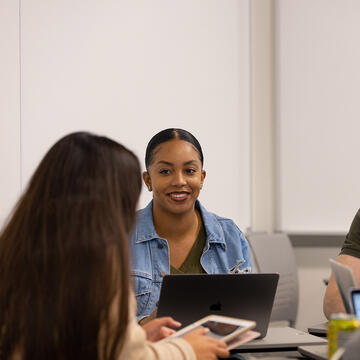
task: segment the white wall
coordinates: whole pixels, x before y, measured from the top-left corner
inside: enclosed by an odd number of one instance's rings
[[[275,65],[275,9],[273,0],[253,0],[251,4],[251,176],[251,230],[273,232],[275,228],[276,218],[276,206],[275,202],[276,192],[276,183],[275,122]]]
[[[203,146],[207,176],[201,199],[210,210],[234,219],[243,230],[250,225],[250,186],[249,21],[249,2],[245,0],[191,0],[179,1],[157,0],[108,0],[104,1],[64,0],[22,0],[21,70],[22,74],[22,181],[24,185],[45,151],[62,135],[74,130],[88,130],[107,135],[129,146],[142,160],[148,140],[159,130],[169,127],[183,127],[194,133]],[[144,190],[139,206],[148,203],[150,195]]]
[[[300,233],[346,233],[356,212],[360,205],[360,188],[359,184],[360,170],[358,157],[360,124],[360,115],[358,95],[360,89],[359,74],[360,51],[357,45],[360,28],[360,3],[355,0],[306,0],[296,1],[276,0],[276,36],[277,136],[277,218],[277,229],[287,232]],[[300,300],[297,326],[302,329],[325,320],[322,310],[322,305],[325,288],[322,280],[329,277],[330,273],[328,259],[338,256],[340,248],[334,247],[300,247],[295,249],[300,281]]]
[[[296,324],[296,328],[306,331],[308,327],[326,321],[326,319],[323,313],[323,298],[325,293],[326,287],[323,281],[330,278],[329,258],[335,259],[339,252],[340,248],[334,247],[298,247],[294,249],[298,268],[299,282],[299,299],[298,316]]]
[[[43,154],[54,141],[69,131],[84,129],[103,133],[127,144],[142,158],[146,144],[152,134],[165,127],[176,126],[188,128],[198,137],[205,151],[205,165],[208,175],[202,199],[211,210],[233,218],[243,229],[251,224],[254,230],[275,230],[276,215],[273,210],[276,192],[273,186],[277,174],[281,174],[283,186],[289,173],[276,173],[273,153],[276,145],[274,120],[269,113],[273,111],[274,101],[271,90],[275,80],[271,64],[274,48],[268,47],[274,21],[277,28],[277,36],[285,47],[277,49],[282,60],[278,65],[287,64],[279,75],[281,91],[277,93],[281,101],[280,119],[285,121],[288,117],[292,130],[297,121],[310,126],[302,112],[309,110],[309,100],[320,116],[333,115],[326,105],[333,105],[334,101],[323,102],[320,85],[327,87],[327,81],[313,83],[319,73],[326,80],[326,70],[336,58],[340,65],[328,78],[339,80],[343,87],[349,82],[357,91],[357,71],[350,80],[344,71],[356,62],[351,59],[352,54],[358,55],[356,46],[349,52],[351,39],[356,45],[357,1],[324,0],[278,1],[268,0],[138,1],[25,0],[21,0],[21,69],[22,97],[20,102],[19,1],[0,0],[0,173],[0,223],[4,219]],[[299,268],[300,286],[299,328],[304,328],[322,320],[323,278],[329,275],[327,258],[336,256],[338,248],[297,248],[295,252]],[[326,39],[329,33],[337,41],[333,59],[311,66],[311,61],[315,55],[322,60],[322,51],[330,46]],[[356,114],[355,99],[357,92],[352,90],[346,113]],[[350,218],[336,223],[333,230],[347,228],[355,211],[349,208]],[[344,188],[357,179],[341,176],[337,181]],[[310,52],[307,62],[302,63],[304,49]],[[348,25],[355,30],[344,39],[337,37],[348,33]],[[296,134],[290,133],[294,146],[299,140]],[[307,165],[297,157],[293,165]],[[149,194],[144,192],[141,205],[149,199]],[[358,195],[351,194],[351,200],[358,204]],[[314,187],[318,184],[316,176],[310,177]],[[337,49],[347,56],[337,59]],[[286,208],[280,195],[282,216]],[[298,85],[303,89],[297,102]],[[343,141],[340,148],[342,152],[348,144]],[[319,204],[316,200],[311,209],[316,209]],[[342,126],[343,122],[336,122],[333,127]],[[274,18],[274,3],[278,12]],[[253,88],[249,78],[251,68]],[[250,115],[250,96],[253,109]],[[322,117],[311,117],[315,122]],[[249,33],[251,18],[253,30]],[[349,167],[346,159],[342,165]],[[280,228],[286,228],[282,220]],[[284,161],[280,159],[284,171]]]
[[[288,99],[294,97],[299,85],[307,82],[304,93],[312,92],[312,79],[317,79],[317,68],[313,68],[314,74],[307,74],[311,67],[297,71],[298,62],[304,57],[312,58],[312,53],[298,54],[304,50],[299,40],[311,42],[311,33],[304,39],[302,28],[312,27],[326,29],[333,32],[327,12],[339,14],[339,18],[347,24],[346,13],[351,9],[350,2],[342,10],[339,1],[291,1],[253,0],[251,4],[252,58],[251,64],[252,74],[252,117],[251,121],[252,133],[252,230],[257,231],[268,231],[281,230],[284,222],[280,216],[286,217],[286,211],[291,211],[291,215],[298,215],[297,224],[307,215],[306,211],[298,211],[298,204],[284,203],[283,187],[289,186],[288,181],[296,177],[297,173],[291,174],[295,166],[306,166],[306,158],[304,163],[284,164],[283,157],[288,155],[284,147],[278,148],[286,139],[278,139],[279,131],[291,125],[294,130],[298,124],[293,121],[297,114],[298,106],[295,100],[287,104]],[[308,327],[326,320],[322,311],[322,305],[325,288],[323,280],[329,277],[330,272],[328,259],[336,257],[341,248],[335,247],[298,247],[294,249],[298,268],[300,292],[297,327],[304,330]],[[293,194],[287,191],[288,201],[292,195],[299,198],[304,197],[302,204],[308,201],[309,207],[305,209],[310,213],[316,211],[322,204],[312,202],[305,193],[296,188]],[[290,139],[290,155],[295,154],[301,161],[304,147],[299,146],[295,132]],[[349,217],[341,220],[343,232],[347,230],[356,211],[349,205]],[[292,72],[287,67],[283,69],[278,57],[292,63]],[[310,185],[318,186],[317,178],[312,176]],[[354,192],[352,200],[359,206],[359,198]],[[343,165],[348,167],[352,157],[344,160]],[[324,56],[320,45],[316,55]],[[321,111],[323,103],[319,101],[317,111]],[[309,226],[305,232],[314,232],[314,228]],[[303,16],[306,11],[311,14],[309,19]],[[321,132],[318,136],[320,146],[323,136]],[[287,124],[287,115],[293,116]],[[280,42],[283,38],[287,39],[286,44]],[[305,113],[308,109],[304,107],[300,110]],[[312,119],[315,127],[318,119]],[[273,91],[280,86],[281,91]],[[274,108],[279,111],[273,115]],[[351,26],[358,26],[353,21]],[[284,112],[285,106],[289,113]],[[277,183],[276,189],[272,186]],[[326,216],[320,213],[315,215]],[[336,24],[340,26],[341,20]],[[295,113],[290,113],[291,108]],[[356,10],[357,4],[353,4]],[[329,230],[330,226],[324,227]]]
[[[277,78],[278,162],[278,201],[277,228],[284,231],[301,233],[340,233],[348,231],[348,225],[359,207],[360,191],[359,181],[360,175],[359,156],[360,110],[359,104],[360,80],[360,48],[358,44],[360,29],[360,2],[356,0],[304,0],[298,1],[278,0],[276,16],[277,20],[277,65],[276,74]]]
[[[12,208],[20,193],[20,104],[19,41],[19,2],[12,0],[1,0],[0,3],[0,200],[0,228],[9,212]]]

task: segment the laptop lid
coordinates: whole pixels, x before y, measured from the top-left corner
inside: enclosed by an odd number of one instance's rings
[[[336,261],[332,259],[329,259],[331,268],[341,296],[345,309],[347,313],[353,313],[354,309],[351,299],[350,293],[352,289],[356,286],[356,282],[353,275],[352,270],[347,266]],[[308,332],[312,334],[322,336],[326,335],[328,326],[328,321],[323,323],[314,325],[308,328]],[[359,315],[356,315],[360,321],[360,301],[359,303]]]
[[[256,321],[256,326],[254,330],[260,332],[262,338],[265,336],[267,331],[279,276],[279,274],[271,273],[265,274],[200,274],[166,275],[163,280],[158,307],[157,316],[171,316],[182,323],[182,328],[203,317],[211,314],[228,316]]]
[[[269,327],[266,337],[259,339],[252,340],[251,342],[239,346],[235,349],[242,352],[249,351],[249,352],[254,351],[264,350],[268,351],[285,349],[290,350],[296,350],[299,346],[306,345],[314,345],[327,344],[327,340],[325,338],[314,336],[305,332],[293,328],[287,327]]]
[[[351,289],[357,286],[351,269],[347,266],[336,261],[332,259],[329,259],[331,268],[339,290],[345,309],[347,313],[353,313],[353,311],[350,299],[350,295]]]
[[[326,321],[315,325],[313,325],[308,328],[308,332],[313,335],[322,336],[326,336],[328,328],[328,321]]]
[[[328,347],[325,343],[324,345],[310,345],[302,346],[298,347],[298,352],[303,355],[311,359],[318,360],[327,360],[328,358]]]
[[[329,259],[334,277],[338,287],[347,313],[354,313],[360,322],[360,289],[355,287],[356,281],[354,278],[352,271],[349,267],[345,265],[335,261],[333,259]],[[328,326],[328,322],[318,324],[314,325],[308,328],[308,332],[315,335],[322,336],[326,335]]]

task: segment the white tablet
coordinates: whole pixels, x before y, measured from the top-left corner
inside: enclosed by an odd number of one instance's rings
[[[178,331],[164,340],[168,340],[172,338],[181,337],[189,332],[198,328],[207,328],[211,331],[205,336],[209,336],[223,341],[229,345],[233,345],[232,339],[237,339],[239,335],[243,334],[256,326],[256,322],[252,321],[217,315],[209,315],[193,323]],[[252,331],[251,339],[246,337],[246,341],[252,340],[254,338],[260,335],[259,333]]]

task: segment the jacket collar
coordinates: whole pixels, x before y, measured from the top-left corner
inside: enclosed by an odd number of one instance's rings
[[[153,206],[153,201],[151,201],[146,207],[138,211],[137,216],[137,222],[135,230],[136,232],[135,237],[136,235],[135,242],[138,243],[148,241],[156,238],[160,238],[156,231],[154,226],[152,210]]]
[[[154,239],[160,239],[160,236],[157,234],[154,226],[152,210],[153,208],[153,201],[151,201],[146,207],[138,212],[137,223],[135,231],[135,242],[140,243],[148,241]],[[224,232],[216,216],[208,211],[201,205],[200,201],[196,200],[195,207],[200,211],[204,225],[206,233],[207,240],[209,244],[213,243],[217,243],[221,244],[226,247]]]

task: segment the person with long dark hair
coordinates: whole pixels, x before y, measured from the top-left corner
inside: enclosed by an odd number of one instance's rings
[[[149,191],[153,192],[153,200],[143,209],[139,211],[136,226],[132,234],[131,243],[133,258],[131,268],[137,302],[137,320],[142,324],[156,316],[156,308],[159,297],[162,279],[165,274],[198,273],[246,273],[252,270],[249,246],[244,235],[232,220],[208,212],[203,205],[199,202],[198,197],[203,186],[206,174],[203,168],[204,158],[202,149],[197,139],[189,132],[182,129],[170,128],[161,131],[152,137],[147,146],[145,158],[146,170],[143,174],[143,179]]]
[[[194,332],[181,339],[158,343],[149,341],[159,339],[173,332],[167,326],[178,326],[172,318],[161,318],[149,323],[142,329],[135,320],[135,301],[132,290],[129,268],[128,236],[133,226],[137,202],[141,187],[141,176],[139,162],[135,155],[123,146],[108,138],[87,133],[73,133],[59,140],[48,152],[39,165],[0,235],[0,359],[40,360],[73,359],[211,359],[217,356],[229,356],[224,343],[204,336],[205,330]]]

